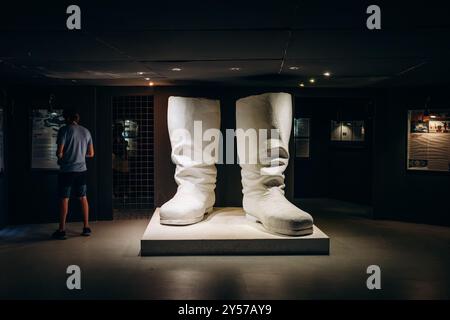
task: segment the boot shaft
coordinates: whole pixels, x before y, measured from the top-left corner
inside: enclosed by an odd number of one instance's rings
[[[278,188],[283,194],[284,184],[284,173],[289,161],[289,141],[292,125],[292,98],[290,94],[286,93],[268,93],[260,95],[252,96],[241,99],[236,102],[236,107],[237,147],[241,170],[243,190],[244,195],[256,194],[267,191],[270,188]],[[259,132],[266,130],[267,135],[264,139],[259,133],[257,136],[257,162],[251,162],[252,158],[249,154],[254,152],[248,150],[255,147],[248,142],[248,134],[242,134],[249,130],[255,130]]]
[[[214,161],[211,157],[204,153],[205,148],[211,144],[217,144],[216,150],[218,150],[219,138],[217,137],[212,141],[204,141],[204,134],[209,130],[216,133],[220,133],[220,104],[218,100],[214,100],[202,98],[194,98],[178,97],[170,96],[168,102],[168,112],[167,116],[169,135],[172,148],[171,158],[176,166],[175,175],[175,180],[180,188],[187,190],[196,190],[206,192],[211,192],[215,187],[217,170]]]

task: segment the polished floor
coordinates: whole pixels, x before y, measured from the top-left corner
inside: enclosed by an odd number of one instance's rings
[[[367,218],[369,208],[331,200],[304,200],[301,205],[313,214],[319,227],[331,237],[331,252],[329,256],[198,256],[140,257],[139,252],[140,240],[149,220],[133,216],[112,221],[92,223],[94,235],[88,238],[79,236],[81,225],[77,223],[68,224],[69,239],[64,241],[49,240],[49,235],[56,225],[31,225],[10,227],[0,230],[0,299],[7,299],[189,299],[450,299],[450,228],[400,222],[371,220]],[[66,286],[66,267],[74,264],[81,268],[81,290],[68,290]],[[375,264],[381,267],[381,290],[368,290],[366,284],[367,275],[366,268]]]

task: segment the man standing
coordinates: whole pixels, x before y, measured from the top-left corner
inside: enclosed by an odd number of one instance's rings
[[[65,110],[63,114],[66,124],[58,130],[57,145],[57,150],[56,154],[60,168],[58,179],[58,187],[60,211],[60,220],[59,229],[53,233],[53,238],[60,239],[66,239],[65,224],[68,211],[69,199],[71,194],[78,198],[81,204],[84,225],[82,235],[87,236],[91,235],[91,230],[89,226],[89,208],[86,194],[87,190],[86,182],[87,176],[86,158],[92,158],[94,155],[94,149],[90,131],[79,124],[80,117],[78,112],[74,110]]]

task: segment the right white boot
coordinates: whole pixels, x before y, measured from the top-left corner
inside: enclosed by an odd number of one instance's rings
[[[290,94],[284,93],[267,93],[239,99],[236,103],[236,127],[241,133],[237,132],[237,147],[241,169],[243,192],[243,208],[248,218],[261,223],[268,231],[291,236],[307,235],[313,233],[313,217],[287,200],[284,195],[285,181],[284,171],[287,167],[289,159],[289,140],[291,132],[292,118],[292,98]],[[249,142],[246,133],[250,136],[256,130],[254,136],[257,141]],[[269,135],[260,136],[259,132],[265,132]]]
[[[204,148],[212,143],[220,144],[218,137],[212,142],[203,142],[202,136],[207,129],[216,129],[218,133],[220,129],[220,101],[201,98],[190,98],[169,96],[167,120],[172,150],[171,157],[176,167],[175,180],[178,185],[177,192],[173,198],[160,207],[160,223],[171,225],[187,225],[201,221],[206,213],[211,212],[215,202],[216,170],[215,163],[210,159],[205,159]],[[200,142],[194,143],[194,125],[197,121],[197,127],[196,138],[201,133]],[[198,126],[201,122],[201,129],[199,133]]]

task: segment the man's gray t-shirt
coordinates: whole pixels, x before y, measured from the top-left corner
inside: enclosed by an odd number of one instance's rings
[[[89,130],[79,125],[67,125],[60,128],[58,132],[57,143],[59,145],[64,144],[62,159],[59,162],[61,172],[82,172],[87,170],[86,163],[86,155],[89,145],[92,144],[92,139]]]

